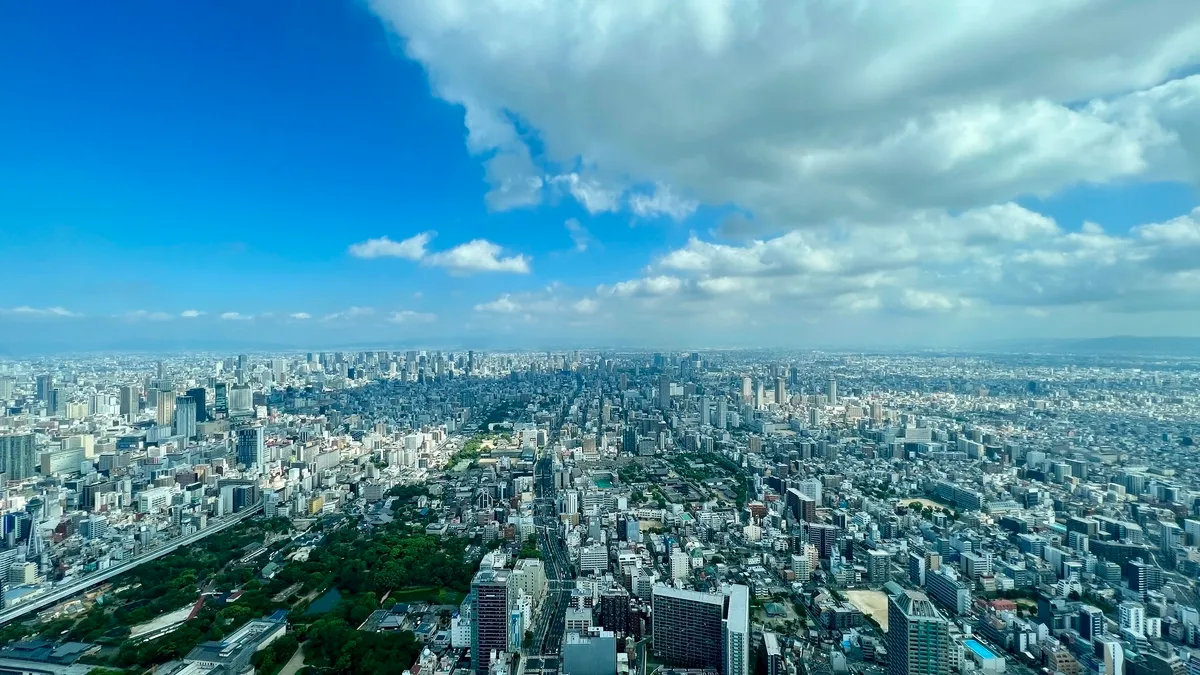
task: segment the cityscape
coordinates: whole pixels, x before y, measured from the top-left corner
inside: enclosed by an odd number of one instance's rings
[[[1186,675],[1200,668],[1200,471],[1193,436],[1200,397],[1200,363],[1189,359],[1037,354],[842,354],[821,352],[411,351],[49,358],[0,364],[0,468],[5,476],[1,668],[17,673],[154,672],[162,673],[325,672],[575,675],[686,673],[716,675],[1025,673]]]
[[[0,0],[0,675],[1200,675],[1200,0],[174,0]]]

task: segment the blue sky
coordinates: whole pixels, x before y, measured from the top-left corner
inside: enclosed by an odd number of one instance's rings
[[[1,344],[99,348],[122,346],[254,342],[308,346],[348,344],[763,344],[859,342],[887,330],[901,343],[1006,336],[1098,336],[1128,332],[1130,314],[1147,334],[1197,334],[1195,270],[1173,256],[1196,229],[1196,123],[1200,115],[1195,52],[1163,52],[1162,40],[1197,24],[1194,10],[1145,19],[1140,38],[1114,30],[1130,19],[1097,5],[1038,24],[1045,36],[1013,24],[1033,56],[1089,72],[1036,64],[1024,81],[968,48],[971,29],[950,21],[941,29],[964,71],[923,75],[934,67],[918,49],[920,15],[877,38],[907,70],[882,82],[870,58],[829,74],[820,61],[845,63],[838,52],[817,53],[815,67],[792,70],[784,53],[775,80],[765,78],[758,45],[797,37],[758,21],[776,2],[708,9],[654,1],[641,8],[579,0],[575,12],[494,1],[328,2],[311,3],[7,3],[0,11],[0,86],[9,105],[0,106],[0,249],[6,273],[0,300]],[[419,255],[362,257],[353,246],[385,237],[396,242],[435,231]],[[837,35],[866,36],[875,3],[860,17],[815,12],[805,19]],[[1074,22],[1096,27],[1095,44],[1063,46],[1054,40]],[[1126,71],[1105,65],[1109,52],[1126,56]]]

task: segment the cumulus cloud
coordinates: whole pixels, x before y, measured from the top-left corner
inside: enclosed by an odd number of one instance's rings
[[[558,176],[551,179],[551,183],[564,188],[590,214],[595,215],[601,213],[618,211],[621,206],[622,189],[618,187],[610,187],[593,178],[584,177],[577,173],[571,173]]]
[[[225,312],[220,315],[220,320],[233,321],[249,320],[253,318],[252,315],[246,315],[236,312]]]
[[[183,318],[196,318],[202,316],[204,312],[192,309],[182,311],[179,315]]]
[[[423,260],[423,264],[444,268],[453,273],[463,274],[475,272],[504,272],[526,274],[530,272],[529,258],[521,254],[504,256],[502,247],[484,239],[476,239],[447,250],[430,255]]]
[[[436,234],[431,232],[424,232],[399,242],[393,241],[386,236],[351,245],[348,250],[354,257],[367,258],[392,257],[418,261],[423,265],[441,267],[455,274],[467,274],[475,272],[505,272],[525,274],[530,272],[530,258],[522,254],[504,255],[504,247],[484,239],[476,239],[439,252],[430,252],[426,246]]]
[[[307,320],[312,318],[311,314],[304,312],[296,312],[290,314],[289,317],[294,320]]]
[[[430,323],[436,321],[437,315],[430,313],[425,313],[412,310],[401,310],[392,313],[388,319],[389,322],[398,324],[415,323]]]
[[[833,221],[876,222],[927,209],[971,210],[1030,194],[1049,195],[1069,185],[1145,179],[1196,181],[1200,143],[1200,76],[1179,77],[1200,65],[1200,14],[1191,0],[1149,0],[1142,2],[997,3],[792,0],[745,2],[679,2],[675,0],[536,2],[493,0],[371,0],[370,5],[403,38],[408,55],[426,67],[436,95],[464,107],[468,149],[486,159],[492,209],[536,204],[556,167],[588,166],[591,174],[616,178],[600,186],[576,177],[556,180],[591,212],[613,209],[613,194],[629,195],[623,203],[639,217],[685,218],[700,203],[744,208],[758,228],[812,227]],[[537,136],[536,157],[525,138]]]
[[[415,261],[424,258],[427,252],[426,248],[428,244],[436,234],[428,230],[398,242],[392,240],[386,236],[371,239],[351,245],[348,250],[351,255],[355,257],[368,259],[384,257],[402,258]]]
[[[63,318],[78,317],[83,315],[58,306],[43,308],[38,308],[27,306],[19,306],[14,308],[0,309],[0,314],[15,316],[34,317],[56,317]]]

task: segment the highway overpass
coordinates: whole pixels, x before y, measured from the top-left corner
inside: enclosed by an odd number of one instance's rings
[[[202,530],[186,536],[177,538],[153,550],[109,568],[92,573],[62,586],[57,587],[13,607],[0,610],[0,626],[28,614],[61,602],[94,586],[135,568],[140,564],[160,558],[177,550],[201,540],[210,535],[224,530],[262,511],[262,501],[231,516],[210,522],[209,526]]]

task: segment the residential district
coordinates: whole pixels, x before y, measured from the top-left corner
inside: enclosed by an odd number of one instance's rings
[[[1200,408],[1200,363],[1191,360],[1074,355],[871,355],[753,352],[646,353],[618,352],[462,353],[374,352],[81,358],[0,362],[0,581],[0,673],[153,672],[168,675],[319,672],[424,675],[923,675],[1029,673],[1076,675],[1200,675],[1200,455],[1194,442]]]

